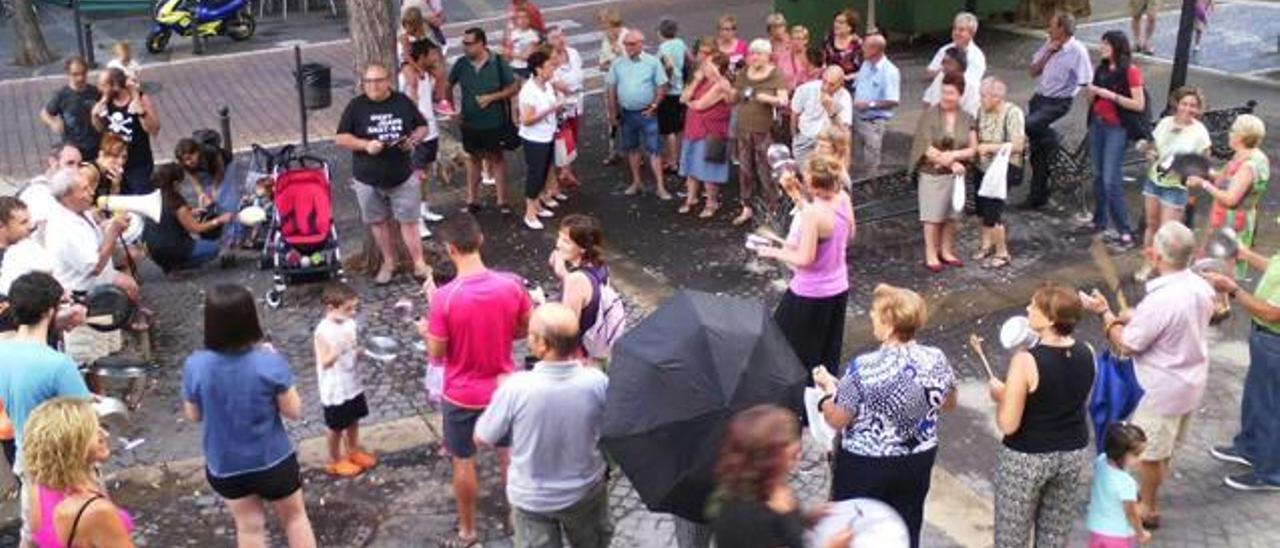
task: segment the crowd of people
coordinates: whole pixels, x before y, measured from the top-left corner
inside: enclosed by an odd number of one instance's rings
[[[1133,47],[1122,31],[1104,34],[1096,67],[1066,12],[1049,19],[1048,38],[1029,60],[1037,88],[1025,110],[1008,99],[1009,84],[988,73],[975,15],[962,12],[920,79],[928,82],[906,165],[917,183],[924,267],[934,274],[965,265],[956,246],[965,188],[976,187],[980,244],[971,259],[995,270],[1012,264],[1004,210],[1012,188],[1030,179],[1025,208],[1042,209],[1049,201],[1050,160],[1059,146],[1054,126],[1082,93],[1087,97],[1095,208],[1085,227],[1120,252],[1143,246],[1145,296],[1135,308],[1113,311],[1107,297],[1061,284],[1045,284],[1030,297],[1025,314],[1037,344],[1016,349],[1003,376],[990,379],[989,394],[1001,443],[994,472],[996,547],[1063,546],[1083,516],[1094,547],[1127,546],[1150,540],[1161,524],[1161,491],[1208,384],[1208,326],[1236,301],[1253,319],[1239,435],[1211,451],[1215,459],[1251,467],[1223,481],[1238,491],[1280,490],[1280,400],[1280,262],[1250,249],[1270,174],[1261,119],[1242,114],[1230,129],[1231,160],[1221,172],[1185,175],[1170,167],[1181,157],[1209,153],[1204,91],[1188,87],[1171,94],[1168,115],[1151,124],[1152,100],[1132,53],[1150,47],[1150,24]],[[352,154],[357,206],[384,260],[371,279],[380,286],[394,281],[397,247],[404,247],[429,311],[417,326],[431,367],[439,367],[443,453],[450,459],[458,522],[444,545],[477,545],[478,450],[496,448],[516,546],[608,546],[613,535],[608,493],[609,466],[599,447],[607,389],[607,338],[597,334],[615,302],[599,218],[559,211],[579,184],[574,166],[585,101],[582,55],[530,0],[512,0],[500,44],[476,27],[461,33],[462,56],[449,67],[441,1],[405,2],[395,66],[363,66],[360,93],[343,110],[334,143]],[[734,173],[739,201],[729,222],[738,227],[785,207],[792,211],[788,234],[749,242],[757,257],[783,264],[792,276],[773,316],[818,390],[817,417],[839,433],[831,458],[831,501],[866,497],[886,502],[902,519],[912,546],[919,546],[942,414],[957,406],[957,380],[947,354],[918,340],[930,316],[925,298],[910,289],[880,283],[871,294],[868,310],[876,346],[844,362],[845,321],[850,297],[848,250],[857,233],[852,176],[880,171],[886,128],[901,106],[902,73],[886,56],[887,36],[862,26],[857,11],[839,10],[824,35],[771,13],[754,39],[741,38],[736,17],[720,17],[715,33],[686,45],[676,20],[662,20],[655,49],[612,8],[600,13],[609,166],[626,156],[629,197],[648,188],[663,202],[676,198],[666,184],[673,175],[686,181],[678,212],[716,220]],[[160,116],[125,46],[91,86],[84,60],[66,61],[67,82],[40,113],[61,143],[50,151],[46,170],[15,197],[0,197],[0,290],[5,331],[0,354],[23,367],[0,367],[0,401],[11,430],[4,454],[22,481],[23,537],[37,546],[130,546],[131,515],[112,502],[96,469],[111,453],[77,366],[117,350],[121,342],[87,326],[82,296],[104,285],[140,301],[135,261],[142,247],[165,272],[193,269],[218,257],[238,198],[225,184],[227,159],[190,138],[177,144],[172,164],[156,165],[150,141],[161,131]],[[304,413],[289,361],[266,341],[253,295],[241,285],[218,285],[203,295],[203,345],[184,360],[181,394],[185,419],[202,424],[206,479],[231,512],[240,546],[264,546],[268,505],[293,548],[317,545],[303,497],[299,457],[283,425]],[[742,410],[727,422],[717,457],[711,511],[700,520],[676,519],[679,546],[800,546],[824,508],[803,509],[787,483],[802,450],[794,401]],[[335,281],[324,288],[312,345],[327,445],[326,474],[349,479],[379,465],[375,453],[360,443],[360,423],[378,403],[365,397],[357,291]],[[481,255],[486,237],[474,216],[491,181],[498,209],[509,214],[506,155],[519,149],[525,162],[523,227],[558,230],[546,266],[562,285],[557,302],[540,302],[517,274],[489,269]],[[1106,345],[1131,359],[1144,396],[1131,417],[1091,437],[1087,404],[1103,363],[1076,330],[1087,312],[1099,315]],[[464,212],[441,216],[427,204],[444,123],[458,121],[467,170]],[[1201,189],[1212,202],[1209,227],[1236,230],[1240,251],[1219,271],[1192,268],[1202,245],[1186,222]],[[97,213],[98,197],[160,192],[162,214],[130,240],[130,217]],[[1140,240],[1128,217],[1122,168],[1129,147],[1137,146],[1151,163],[1142,185],[1145,231]],[[788,144],[798,165],[778,171],[768,157],[772,145]],[[430,264],[420,241],[433,235],[433,222],[448,262]],[[526,338],[534,364],[519,371],[511,347]],[[844,527],[824,544],[845,547],[858,532]],[[1249,269],[1264,272],[1254,293],[1240,287]],[[147,330],[147,313],[141,306],[128,330]]]

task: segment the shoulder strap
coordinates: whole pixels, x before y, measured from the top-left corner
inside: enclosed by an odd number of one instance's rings
[[[96,494],[84,502],[77,512],[73,521],[68,539],[64,545],[68,548],[72,548],[79,522],[87,509],[93,502],[104,498],[101,494]]]

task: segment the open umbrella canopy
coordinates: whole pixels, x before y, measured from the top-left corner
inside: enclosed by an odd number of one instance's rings
[[[606,451],[617,461],[650,510],[673,513],[694,521],[705,521],[702,510],[714,484],[712,469],[725,423],[735,411],[768,402],[797,409],[808,374],[761,302],[681,290],[616,343],[609,366],[610,382],[608,389],[602,442]]]

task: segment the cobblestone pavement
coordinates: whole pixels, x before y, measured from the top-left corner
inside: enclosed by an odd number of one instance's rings
[[[963,380],[960,410],[944,419],[939,466],[989,507],[993,457],[996,446],[981,370],[963,348],[964,337],[973,329],[991,334],[1002,319],[1016,312],[1040,278],[1062,279],[1088,285],[1095,279],[1081,240],[1066,237],[1064,212],[1045,214],[1010,213],[1015,267],[998,275],[972,267],[928,277],[916,264],[919,233],[910,217],[861,226],[850,257],[854,284],[845,352],[852,355],[869,344],[864,307],[871,287],[880,280],[922,289],[930,299],[934,319],[922,339],[946,350]],[[594,212],[605,221],[610,249],[619,256],[620,282],[648,281],[661,292],[684,286],[776,302],[785,274],[777,268],[750,263],[740,245],[742,232],[728,227],[729,208],[712,223],[676,215],[674,205],[648,196],[632,200],[619,194],[627,179],[622,168],[598,168],[603,146],[600,121],[588,116],[578,166],[585,185],[565,210]],[[1280,546],[1280,499],[1273,495],[1245,496],[1221,488],[1222,466],[1208,460],[1203,449],[1234,431],[1243,359],[1239,317],[1230,333],[1214,346],[1214,368],[1204,406],[1166,492],[1166,524],[1157,537],[1156,546]],[[381,469],[357,480],[337,482],[307,470],[307,501],[324,546],[427,546],[453,527],[452,500],[447,488],[448,468],[430,445],[385,455]],[[198,427],[178,420],[180,361],[199,341],[201,290],[219,282],[245,283],[260,295],[269,285],[269,274],[243,261],[233,269],[212,268],[181,278],[164,278],[148,266],[144,296],[160,314],[154,343],[161,370],[132,426],[116,433],[147,440],[133,451],[117,451],[106,471],[155,467],[200,456]],[[166,479],[154,485],[124,483],[115,489],[143,526],[139,539],[152,547],[227,543],[232,521],[202,482]],[[290,288],[285,309],[262,312],[274,344],[290,358],[310,419],[288,426],[296,440],[321,434],[308,334],[319,317],[318,285]],[[550,288],[553,284],[543,260],[553,245],[552,232],[529,232],[490,209],[478,215],[487,232],[485,255],[493,267],[514,270]],[[421,366],[406,358],[390,366],[370,366],[366,378],[375,425],[425,412],[420,389]],[[647,512],[621,478],[609,490],[618,529],[617,546],[670,546],[672,531],[668,518]],[[406,276],[389,288],[374,288],[357,275],[351,280],[363,297],[363,332],[390,334],[408,343],[413,334],[391,305],[416,290]],[[346,182],[350,160],[327,145],[317,145],[314,152],[333,161],[338,223],[346,251],[358,248],[362,234]],[[980,36],[995,71],[1019,83],[1016,61],[1028,55],[1035,41],[994,32]],[[819,456],[808,450],[794,482],[806,501],[822,500],[828,478]],[[484,479],[482,531],[491,546],[508,543],[495,520],[505,503],[490,474]],[[1267,88],[1204,79],[1220,105],[1267,97]],[[237,142],[246,143],[272,131],[292,138],[285,120],[237,122]],[[956,546],[949,527],[931,518],[924,539],[928,546]],[[890,160],[901,162],[903,135],[914,122],[914,107],[904,103]],[[0,546],[13,542],[12,504],[0,506]],[[244,109],[273,110],[272,95],[247,95]],[[745,2],[731,9],[745,19],[764,15],[765,5]],[[923,66],[917,51],[898,60],[904,74],[914,74]],[[451,212],[458,202],[456,186],[442,191],[438,209]],[[636,294],[629,311],[638,316],[660,295]],[[1260,250],[1276,247],[1275,228],[1268,224],[1259,232]],[[1069,135],[1079,136],[1079,119],[1074,112],[1063,122]],[[975,229],[967,224],[962,230],[961,250],[970,250]],[[904,97],[918,96],[922,82],[905,81]],[[1274,101],[1265,102],[1261,114],[1275,127]],[[707,9],[691,25],[711,21],[718,10]],[[210,59],[209,71],[227,70],[227,62]],[[1149,69],[1149,81],[1166,77],[1159,67]],[[1276,198],[1268,198],[1266,219],[1277,210]],[[965,508],[943,507],[940,514],[960,515]],[[11,96],[0,83],[0,106]],[[1272,157],[1279,157],[1274,139],[1267,145]]]

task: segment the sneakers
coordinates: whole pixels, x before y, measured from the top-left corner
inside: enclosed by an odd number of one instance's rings
[[[1215,459],[1224,462],[1243,465],[1252,467],[1252,463],[1239,452],[1234,446],[1228,445],[1214,446],[1209,449],[1210,455]]]
[[[423,220],[427,222],[434,223],[439,222],[443,220],[444,216],[431,210],[427,203],[424,202],[420,208],[420,215]]]
[[[327,473],[335,477],[350,478],[358,475],[363,472],[363,468],[347,459],[329,463],[325,469]]]
[[[458,114],[448,100],[440,100],[435,104],[434,109],[436,114],[442,117],[450,118]]]
[[[543,218],[550,218],[554,217],[554,212],[548,209],[542,209],[538,211],[537,216]]]
[[[419,226],[420,238],[424,240],[428,239],[432,237],[432,232],[428,227],[425,220],[423,218],[419,218]]]
[[[545,226],[536,218],[531,219],[526,217],[523,220],[524,225],[531,230],[542,230]]]
[[[1280,492],[1280,483],[1274,483],[1266,480],[1258,476],[1254,473],[1250,472],[1244,474],[1224,476],[1224,482],[1227,487],[1240,491],[1263,492]]]
[[[482,173],[482,178],[481,182],[483,185],[494,186],[496,185],[496,180],[491,174],[487,173]]]
[[[353,451],[348,456],[348,460],[352,463],[366,470],[367,470],[377,465],[377,460],[374,455],[361,451]]]
[[[1108,246],[1113,252],[1122,253],[1130,251],[1136,248],[1138,244],[1137,243],[1131,234],[1122,234],[1108,242]]]

